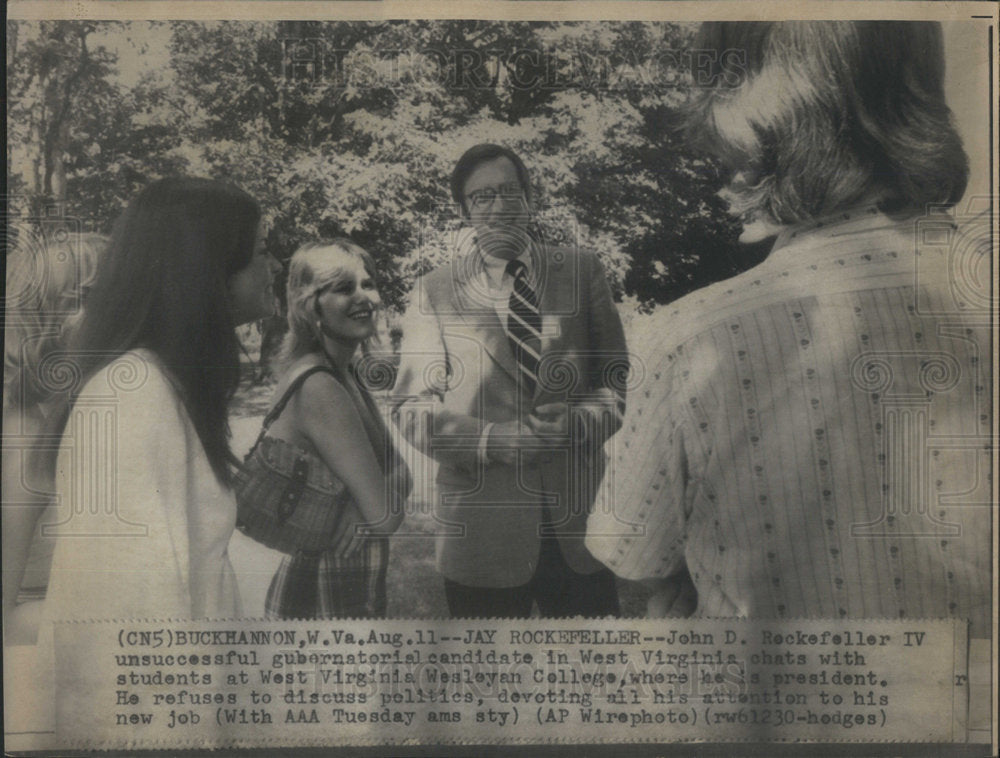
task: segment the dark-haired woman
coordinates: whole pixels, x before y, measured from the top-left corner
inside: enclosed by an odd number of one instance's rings
[[[239,594],[227,550],[237,514],[231,488],[233,458],[228,441],[227,407],[239,379],[239,345],[233,327],[272,313],[274,261],[264,248],[260,207],[247,193],[226,184],[204,179],[175,178],[158,181],[139,194],[119,220],[108,252],[100,265],[74,347],[82,387],[67,417],[56,471],[61,513],[46,612],[52,619],[173,617],[178,618],[234,617],[240,613]]]

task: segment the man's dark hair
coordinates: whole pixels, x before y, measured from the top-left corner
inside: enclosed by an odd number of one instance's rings
[[[450,181],[452,197],[460,206],[464,215],[468,216],[468,209],[463,191],[466,181],[475,168],[482,164],[502,157],[509,159],[515,168],[526,199],[531,202],[531,189],[530,180],[527,168],[518,155],[508,148],[496,144],[484,143],[470,148],[460,157],[453,170]]]

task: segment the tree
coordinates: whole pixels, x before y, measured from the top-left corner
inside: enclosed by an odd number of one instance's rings
[[[16,156],[26,164],[20,186],[27,196],[26,211],[33,216],[39,216],[52,206],[63,207],[67,200],[67,177],[66,156],[74,136],[74,127],[80,111],[88,107],[91,102],[108,94],[110,86],[107,80],[115,58],[102,46],[91,47],[89,39],[98,26],[92,22],[44,21],[33,28],[24,22],[8,23],[8,76],[10,141],[17,151]]]
[[[524,156],[531,170],[539,224],[545,237],[598,250],[617,295],[632,294],[651,305],[668,301],[693,288],[734,273],[749,262],[737,252],[735,224],[727,219],[716,193],[724,178],[714,165],[688,152],[672,125],[688,97],[690,25],[636,22],[515,22],[450,20],[367,22],[171,22],[158,25],[57,22],[12,26],[18,68],[12,75],[12,103],[23,116],[13,140],[19,152],[34,159],[15,165],[12,185],[22,184],[42,203],[60,197],[74,212],[102,219],[105,228],[139,187],[167,173],[191,173],[230,180],[259,198],[270,228],[268,246],[285,259],[306,239],[349,235],[376,257],[385,302],[401,309],[415,277],[451,256],[451,236],[460,222],[447,187],[451,168],[461,151],[478,142],[502,142]],[[114,72],[115,52],[87,41],[114,32],[123,40],[168,35],[169,67],[127,83]]]

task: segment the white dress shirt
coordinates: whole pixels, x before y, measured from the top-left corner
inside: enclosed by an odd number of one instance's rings
[[[476,251],[482,267],[479,277],[480,288],[479,293],[492,305],[506,332],[510,312],[509,302],[514,286],[514,278],[506,270],[510,260],[491,255],[477,247]],[[485,464],[489,463],[488,452],[489,437],[494,425],[491,421],[484,425],[479,439],[478,452],[480,460]],[[534,273],[530,246],[514,259],[524,264],[527,276],[530,281]]]

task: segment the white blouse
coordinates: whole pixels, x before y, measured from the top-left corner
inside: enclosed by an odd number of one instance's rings
[[[241,615],[239,592],[227,549],[235,526],[236,508],[233,493],[218,481],[179,395],[153,353],[140,349],[120,356],[90,379],[74,404],[62,440],[57,466],[57,522],[46,526],[57,538],[45,613],[50,619],[201,618],[231,618]]]

